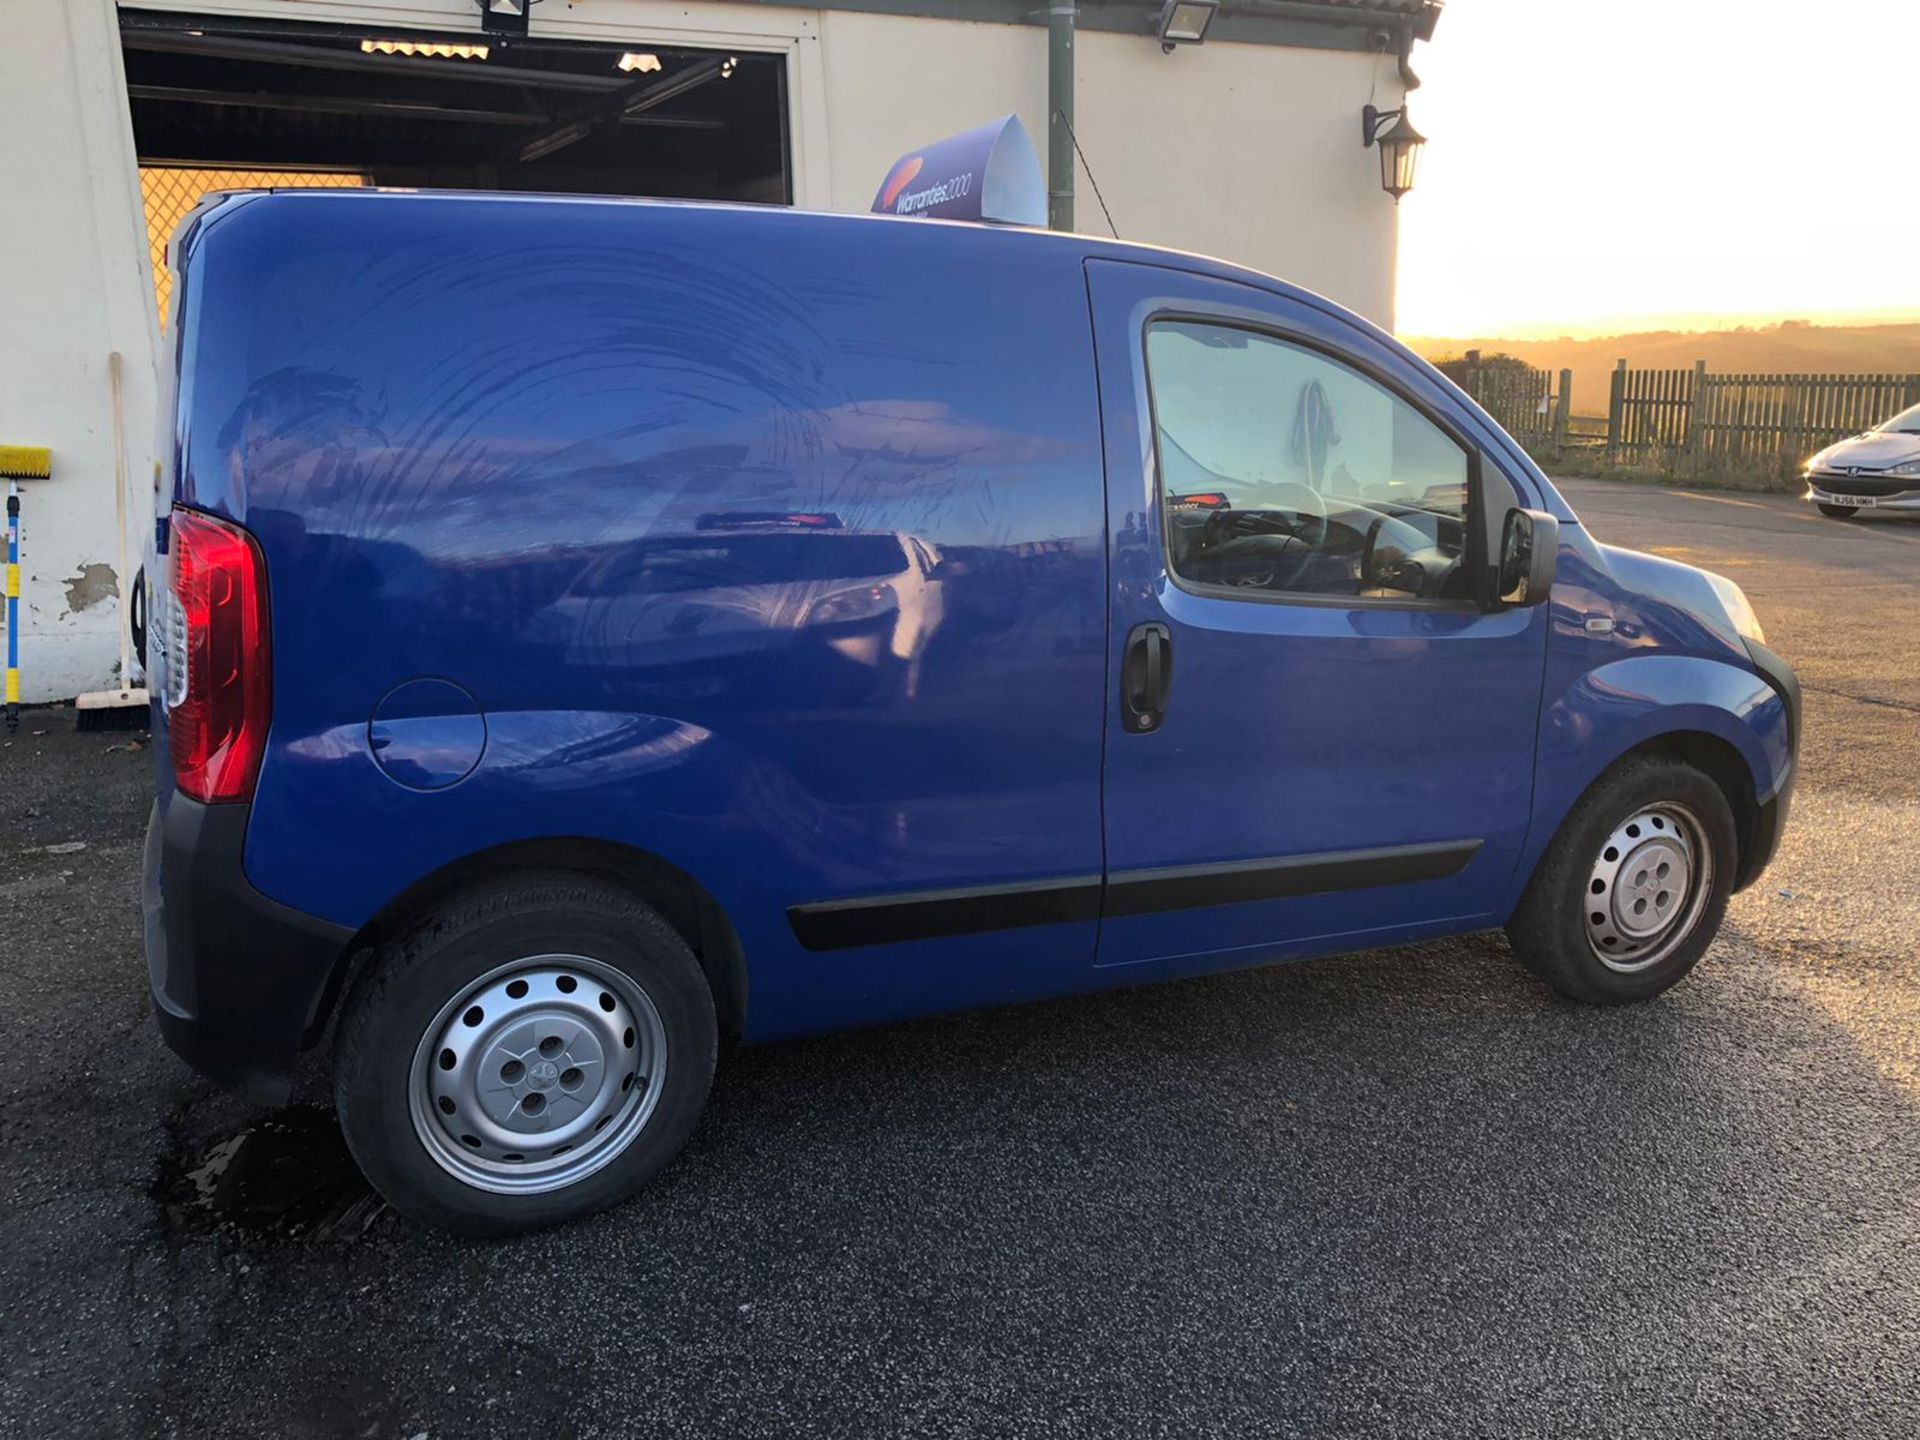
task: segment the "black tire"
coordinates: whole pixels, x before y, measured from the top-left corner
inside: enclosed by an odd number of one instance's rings
[[[373,1186],[396,1209],[425,1224],[471,1236],[500,1236],[559,1224],[616,1204],[643,1186],[679,1151],[698,1120],[711,1084],[717,1043],[714,1003],[704,974],[684,941],[653,909],[616,887],[575,875],[545,874],[497,881],[463,893],[386,944],[347,1000],[336,1044],[333,1078],[337,1115],[350,1150]],[[545,955],[581,955],[618,971],[643,992],[661,1022],[666,1060],[657,1098],[633,1137],[597,1170],[562,1189],[533,1194],[498,1194],[463,1181],[437,1160],[420,1138],[409,1103],[415,1054],[443,1006],[477,980],[517,959]]]
[[[1858,512],[1858,507],[1826,503],[1817,501],[1817,507],[1821,514],[1830,518],[1845,520],[1851,518]]]
[[[1682,761],[1656,755],[1627,758],[1605,774],[1576,803],[1547,850],[1506,929],[1519,958],[1540,979],[1565,996],[1588,1003],[1617,1004],[1644,1001],[1664,992],[1687,975],[1718,932],[1730,895],[1739,857],[1736,824],[1725,795],[1710,777]],[[1682,806],[1698,824],[1702,841],[1711,852],[1711,876],[1690,920],[1684,911],[1676,917],[1675,928],[1654,947],[1647,968],[1629,972],[1613,968],[1596,953],[1594,925],[1608,911],[1595,909],[1596,868],[1618,828],[1643,810],[1664,805]],[[1693,905],[1691,886],[1686,904]]]

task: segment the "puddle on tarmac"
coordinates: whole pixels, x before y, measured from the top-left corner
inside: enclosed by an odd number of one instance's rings
[[[262,1238],[356,1240],[384,1209],[355,1166],[331,1112],[307,1105],[274,1112],[229,1138],[197,1152],[171,1155],[164,1161],[155,1188],[156,1199],[175,1226],[192,1232],[228,1228]]]

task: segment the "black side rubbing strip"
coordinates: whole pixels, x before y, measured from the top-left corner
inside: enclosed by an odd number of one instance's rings
[[[801,945],[817,951],[1096,919],[1100,912],[1101,880],[1097,874],[1021,885],[976,887],[799,905],[788,909],[789,921]]]
[[[789,921],[801,945],[819,951],[1095,919],[1103,915],[1116,917],[1408,883],[1448,877],[1462,870],[1483,845],[1480,840],[1462,840],[1252,861],[1121,872],[1103,885],[1099,876],[1082,876],[1022,885],[978,887],[798,905],[788,909]]]
[[[1103,915],[1117,917],[1409,883],[1448,877],[1461,871],[1483,845],[1477,839],[1323,853],[1277,859],[1174,867],[1122,872],[1108,880]]]

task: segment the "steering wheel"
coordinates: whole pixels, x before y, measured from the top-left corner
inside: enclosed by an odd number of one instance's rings
[[[1241,507],[1216,510],[1207,516],[1204,529],[1219,544],[1251,536],[1285,535],[1312,550],[1319,550],[1327,537],[1328,517],[1324,498],[1310,487],[1300,483],[1283,481],[1261,486]],[[1284,511],[1300,518],[1290,523],[1279,518]]]
[[[1282,481],[1263,486],[1257,494],[1258,510],[1240,512],[1244,515],[1258,514],[1283,536],[1262,578],[1241,580],[1239,584],[1280,591],[1295,589],[1323,546],[1328,534],[1328,516],[1324,498],[1309,486],[1299,482]],[[1241,542],[1271,546],[1277,536],[1270,530],[1256,538]],[[1289,522],[1278,521],[1281,512],[1298,518]]]
[[[1204,552],[1208,568],[1214,572],[1214,582],[1236,588],[1284,590],[1296,589],[1328,533],[1324,501],[1307,486],[1285,483],[1263,488],[1255,508],[1219,511],[1209,516],[1204,529],[1211,539]],[[1297,520],[1283,519],[1283,515],[1298,516]]]
[[[1318,491],[1301,482],[1279,481],[1263,487],[1260,496],[1261,508],[1292,511],[1302,517],[1302,523],[1289,528],[1293,536],[1311,551],[1319,551],[1327,536],[1328,513],[1324,499]]]

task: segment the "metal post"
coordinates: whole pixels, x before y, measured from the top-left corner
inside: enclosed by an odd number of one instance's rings
[[[1627,362],[1625,358],[1620,358],[1612,375],[1611,379],[1606,450],[1606,463],[1612,465],[1618,461],[1624,440],[1623,431],[1625,416],[1625,386],[1627,378]]]
[[[1049,229],[1068,232],[1074,229],[1074,182],[1075,168],[1072,129],[1074,114],[1074,77],[1073,44],[1076,8],[1070,0],[1055,0],[1048,9],[1048,106],[1048,143]]]
[[[7,650],[4,686],[4,710],[6,731],[11,734],[17,730],[20,692],[19,677],[20,627],[19,544],[20,494],[18,478],[11,478],[6,502],[7,532],[4,603],[6,615]]]

